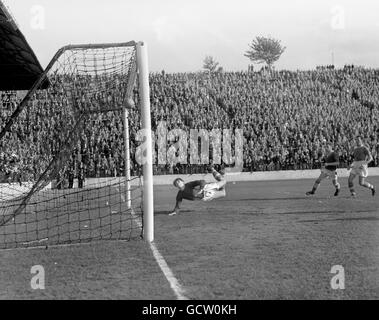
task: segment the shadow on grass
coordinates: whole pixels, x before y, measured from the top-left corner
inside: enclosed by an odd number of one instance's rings
[[[311,220],[306,220],[300,222],[307,223],[331,222],[350,221],[379,221],[379,217],[359,217],[355,218],[347,218],[329,219]],[[367,212],[366,210],[365,212]]]
[[[219,202],[223,202],[242,201],[250,202],[267,201],[283,201],[302,200],[312,200],[316,201],[327,200],[335,199],[338,200],[345,199],[360,200],[349,196],[343,197],[337,197],[329,196],[325,197],[315,196],[307,196],[305,195],[301,197],[283,197],[277,198],[279,197],[273,198],[260,198],[240,199],[227,199],[219,200]]]
[[[264,214],[269,215],[267,214],[278,215],[295,215],[314,214],[328,214],[347,213],[344,211],[335,211],[329,210],[331,211],[296,211],[274,212],[261,212],[245,213],[241,213],[239,214],[246,215],[260,215]]]
[[[156,211],[155,210],[154,215],[170,215],[168,214],[172,213],[172,211],[164,210],[166,211]],[[180,210],[180,214],[188,213],[192,213],[195,211],[189,210]]]
[[[256,201],[276,201],[295,200],[303,200],[307,199],[322,200],[326,200],[330,198],[308,198],[305,196],[303,197],[292,197],[274,198],[260,198],[242,199],[232,199],[218,200],[221,202],[227,202],[234,201],[232,202],[239,201],[253,202]]]
[[[269,212],[265,212],[243,213],[239,213],[243,215],[245,214],[250,215],[266,214],[283,215],[293,215],[314,214],[331,214],[362,213],[366,213],[377,212],[377,210],[356,210],[352,211],[340,210],[323,210],[318,211],[295,211]],[[338,219],[335,219],[335,221],[342,220],[340,221],[349,220],[349,218],[348,218],[342,218]],[[303,222],[314,222],[323,221],[321,220],[312,220],[308,221],[300,221]],[[371,217],[373,221],[374,220],[379,220],[379,217]],[[357,220],[362,218],[351,218],[352,220],[357,219]],[[331,220],[326,220],[329,221],[333,221]]]

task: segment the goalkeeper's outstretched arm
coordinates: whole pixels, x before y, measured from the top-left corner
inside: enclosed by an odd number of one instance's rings
[[[173,214],[179,214],[180,212],[180,206],[183,200],[182,196],[181,198],[181,193],[179,192],[176,198],[176,204],[174,209],[172,213]]]

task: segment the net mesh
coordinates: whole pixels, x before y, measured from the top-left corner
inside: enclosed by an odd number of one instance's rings
[[[128,240],[139,238],[142,233],[139,221],[142,215],[141,204],[142,195],[141,180],[138,176],[127,181],[125,175],[125,148],[123,110],[127,98],[132,96],[136,80],[136,50],[133,44],[112,46],[67,47],[59,52],[48,67],[46,75],[21,103],[17,104],[17,99],[2,101],[2,110],[0,144],[0,249],[70,244],[100,240]],[[133,112],[133,127],[139,126],[138,112]],[[47,80],[51,86],[46,90],[40,90]],[[128,194],[130,194],[132,206],[128,205]]]

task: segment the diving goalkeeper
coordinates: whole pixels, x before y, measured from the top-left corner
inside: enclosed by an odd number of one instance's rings
[[[180,213],[180,206],[183,200],[183,199],[191,201],[201,200],[207,202],[217,199],[222,198],[226,196],[226,189],[225,191],[226,181],[224,176],[213,168],[211,168],[212,173],[214,177],[217,182],[212,183],[208,183],[204,180],[193,181],[185,184],[183,180],[179,178],[174,181],[174,186],[179,189],[176,199],[176,205],[174,211],[168,215],[172,216],[176,215]]]

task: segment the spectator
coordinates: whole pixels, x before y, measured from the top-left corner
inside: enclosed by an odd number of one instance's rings
[[[351,142],[356,135],[363,135],[375,158],[373,165],[379,165],[378,144],[379,124],[379,70],[348,66],[343,69],[336,69],[332,66],[318,67],[315,71],[227,72],[210,74],[200,73],[154,73],[150,75],[152,124],[154,131],[160,121],[165,121],[169,130],[179,128],[188,132],[192,129],[244,129],[244,161],[245,171],[288,170],[315,169],[320,167],[320,161],[322,141],[327,140],[335,143],[341,155],[341,167],[346,167],[350,160]],[[68,77],[57,77],[51,87],[44,91],[37,91],[27,107],[16,120],[11,130],[0,143],[0,179],[7,182],[10,178],[10,172],[24,180],[35,179],[45,171],[55,155],[65,149],[81,111],[88,110],[104,110],[109,103],[116,104],[120,99],[121,87],[115,89],[105,77],[94,78],[81,76],[76,79],[77,91],[67,95],[61,83],[71,81]],[[66,159],[63,155],[60,175],[67,174],[72,187],[73,174],[84,183],[84,177],[124,176],[124,150],[122,117],[118,111],[87,115],[79,136],[71,139],[79,142],[71,148],[75,151]],[[0,128],[4,126],[19,102],[17,92],[0,92]],[[188,165],[155,166],[154,173],[159,174],[176,174],[199,173],[205,170],[204,166]],[[129,113],[132,161],[138,144],[135,140],[140,123],[140,115],[137,108]],[[102,81],[104,89],[97,92],[86,90],[97,81]],[[137,175],[141,172],[137,163],[132,162],[132,174]],[[138,91],[134,91],[134,100],[138,102]],[[18,161],[12,160],[11,154],[16,154]],[[70,102],[70,96],[80,97],[74,99],[74,103]]]

